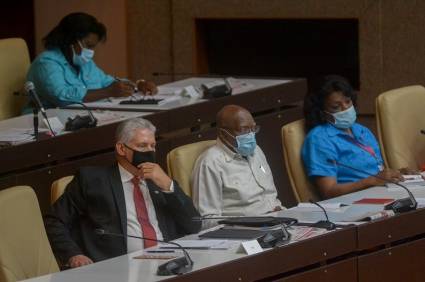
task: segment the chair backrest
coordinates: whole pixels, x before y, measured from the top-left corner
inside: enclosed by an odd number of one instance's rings
[[[425,137],[420,131],[425,128],[425,120],[424,116],[425,106],[425,87],[417,85],[396,89],[383,93],[376,98],[376,111],[378,135],[381,150],[386,166],[395,169],[406,167],[413,168],[418,168],[425,163]]]
[[[212,146],[217,142],[214,140],[207,140],[181,146],[174,149],[167,154],[167,162],[168,172],[171,178],[175,179],[183,190],[188,196],[192,195],[191,183],[190,178],[191,180],[192,171],[195,163],[198,157],[203,151]]]
[[[0,120],[19,115],[26,100],[25,97],[14,95],[14,93],[19,92],[23,89],[30,63],[28,48],[24,40],[19,38],[0,39]]]
[[[0,191],[0,224],[1,228],[0,237],[0,281],[14,281],[27,279],[59,271],[58,266],[47,237],[42,218],[38,202],[35,194],[31,187],[25,186],[18,186]]]
[[[283,151],[283,155],[287,172],[295,198],[299,202],[308,202],[310,199],[315,201],[320,200],[319,193],[309,180],[306,174],[301,156],[301,149],[306,135],[305,128],[305,121],[302,119],[290,123],[283,126],[281,130],[281,134]]]
[[[66,187],[72,180],[74,176],[65,176],[67,177],[63,177],[53,182],[51,188],[51,204],[53,204],[64,192]]]

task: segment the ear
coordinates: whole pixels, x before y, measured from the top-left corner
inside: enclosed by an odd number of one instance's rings
[[[116,143],[115,147],[117,154],[124,157],[126,156],[125,147],[122,143]]]

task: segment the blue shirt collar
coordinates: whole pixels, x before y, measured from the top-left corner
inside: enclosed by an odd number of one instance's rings
[[[337,128],[331,124],[329,123],[325,123],[327,124],[323,124],[327,133],[329,137],[332,137],[336,135],[347,135],[345,132]],[[364,135],[364,128],[357,123],[354,123],[351,129],[355,138],[360,139],[362,139]]]

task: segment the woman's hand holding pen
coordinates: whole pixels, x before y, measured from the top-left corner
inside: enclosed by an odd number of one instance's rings
[[[108,87],[109,89],[110,97],[124,97],[131,96],[135,91],[135,84],[132,82],[128,80],[127,81],[123,80],[116,80]]]

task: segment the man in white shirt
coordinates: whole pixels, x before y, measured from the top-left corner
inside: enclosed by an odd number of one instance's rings
[[[168,241],[190,233],[195,233],[200,230],[201,224],[191,219],[199,216],[190,198],[185,195],[176,182],[172,181],[156,162],[154,156],[156,143],[155,138],[155,128],[149,121],[139,118],[124,121],[117,129],[116,144],[116,155],[117,163],[107,167],[87,167],[81,168],[63,194],[53,205],[51,211],[45,218],[47,232],[53,251],[63,264],[67,264],[71,267],[77,267],[156,245],[155,240],[147,240],[128,238],[127,235],[137,236]],[[96,231],[100,229],[108,233],[122,234],[122,236],[99,235]]]
[[[244,108],[234,105],[227,105],[217,115],[217,126],[218,134],[217,143],[201,154],[197,160],[192,175],[192,193],[194,203],[202,216],[228,216],[239,215],[252,216],[265,214],[269,212],[280,210],[282,206],[278,198],[271,171],[263,152],[256,142],[255,135],[259,130],[251,114]],[[211,225],[211,221],[204,223],[204,228]]]

